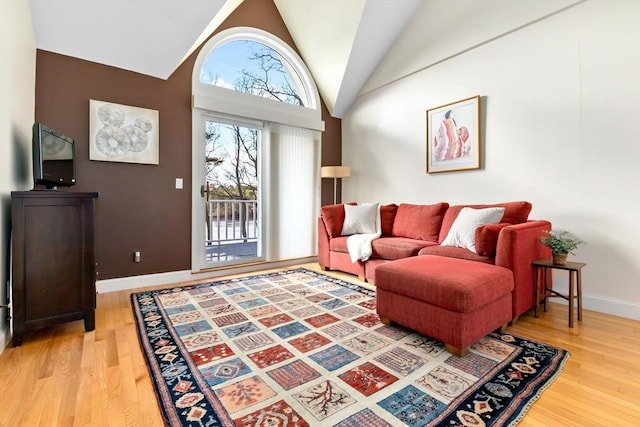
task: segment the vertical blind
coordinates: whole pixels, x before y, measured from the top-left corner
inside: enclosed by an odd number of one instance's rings
[[[270,231],[267,241],[267,259],[272,260],[282,260],[312,256],[317,254],[317,233],[315,225],[320,206],[320,133],[312,130],[277,124],[269,124],[269,139],[268,172],[270,176],[268,190],[269,207],[267,213]]]

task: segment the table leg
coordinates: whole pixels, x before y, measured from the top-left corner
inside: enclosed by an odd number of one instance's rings
[[[569,300],[568,298],[569,304],[569,328],[573,327],[574,307],[574,276],[572,271],[569,271]]]
[[[543,267],[544,272],[543,279],[543,302],[544,312],[548,312],[548,298],[549,294],[547,289],[548,279],[548,275],[550,274],[550,270],[545,267]]]
[[[578,321],[582,321],[582,290],[581,281],[582,283],[581,276],[581,271],[580,268],[577,272],[577,293],[578,315]]]
[[[540,293],[541,281],[541,268],[538,266],[536,266],[536,279],[535,284],[536,288],[534,293],[535,297],[535,306],[534,314],[535,318],[539,318]]]

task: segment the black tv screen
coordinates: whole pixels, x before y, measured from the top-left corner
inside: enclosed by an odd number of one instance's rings
[[[75,143],[73,139],[58,132],[40,123],[33,124],[33,160],[34,186],[43,185],[48,189],[54,189],[59,186],[68,187],[75,185],[76,181],[75,168]]]

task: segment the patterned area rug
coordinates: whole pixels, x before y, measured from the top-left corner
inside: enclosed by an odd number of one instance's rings
[[[447,354],[442,343],[409,330],[381,324],[375,310],[375,292],[304,268],[186,287],[132,294],[132,302],[140,338],[166,424],[173,426],[400,426],[454,426],[513,425],[559,373],[569,355],[564,350],[506,334],[491,334],[473,346],[469,354],[461,358]]]

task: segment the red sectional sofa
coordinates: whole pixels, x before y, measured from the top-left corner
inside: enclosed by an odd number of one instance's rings
[[[434,255],[457,258],[505,267],[513,273],[514,285],[512,296],[512,321],[534,306],[536,277],[531,262],[538,259],[551,257],[550,250],[539,242],[545,231],[551,230],[551,222],[544,220],[528,220],[532,205],[525,200],[485,205],[459,205],[451,206],[445,202],[428,205],[402,204],[398,205],[393,204],[380,206],[381,237],[372,241],[372,256],[366,261],[351,262],[347,247],[348,236],[341,235],[345,214],[344,204],[330,205],[321,208],[321,215],[318,219],[318,256],[320,266],[325,270],[338,270],[356,275],[363,280],[374,282],[376,267],[387,262],[420,255]],[[462,209],[466,207],[477,209],[503,206],[504,212],[500,223],[479,226],[475,231],[476,252],[460,247],[441,245]]]

